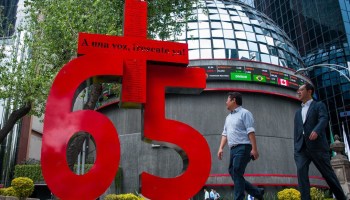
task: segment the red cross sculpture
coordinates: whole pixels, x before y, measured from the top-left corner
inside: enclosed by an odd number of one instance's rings
[[[205,183],[210,173],[211,161],[210,150],[204,137],[197,131],[185,123],[165,118],[165,94],[166,88],[192,88],[196,91],[206,88],[205,73],[203,69],[186,67],[188,63],[187,44],[151,40],[147,40],[147,2],[140,0],[125,0],[124,37],[82,33],[79,36],[78,54],[83,55],[67,63],[60,71],[55,79],[50,91],[46,107],[41,160],[43,175],[47,184],[52,192],[61,199],[81,199],[92,200],[104,193],[114,179],[119,166],[120,156],[120,146],[117,129],[107,117],[95,111],[87,110],[72,111],[72,106],[76,96],[79,92],[82,84],[87,80],[97,76],[101,77],[110,76],[122,78],[122,101],[124,106],[133,105],[143,105],[144,113],[144,124],[142,138],[164,144],[176,149],[184,160],[184,172],[172,178],[164,178],[152,175],[146,172],[141,172],[141,194],[152,200],[187,200],[198,192]],[[94,139],[96,147],[96,160],[92,168],[85,175],[77,175],[70,171],[67,164],[66,153],[68,142],[75,134],[82,131],[89,133]]]

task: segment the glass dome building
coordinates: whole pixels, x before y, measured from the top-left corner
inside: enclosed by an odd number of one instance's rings
[[[272,20],[262,13],[258,12],[253,8],[243,3],[227,1],[202,1],[197,5],[198,9],[194,9],[191,19],[184,28],[182,34],[171,39],[181,42],[188,43],[190,60],[203,59],[239,59],[252,60],[271,64],[293,69],[298,69],[302,62],[300,55],[284,31],[281,30]]]
[[[207,74],[206,87],[200,95],[167,93],[165,97],[165,118],[185,123],[200,132],[207,141],[211,154],[211,170],[205,186],[216,190],[223,196],[230,197],[232,193],[233,182],[227,170],[229,162],[229,151],[226,146],[223,161],[218,161],[217,154],[220,143],[224,122],[228,112],[225,106],[228,92],[234,91],[241,92],[243,96],[243,107],[251,111],[254,116],[257,143],[260,159],[250,163],[246,169],[246,179],[254,184],[274,192],[282,187],[297,187],[297,179],[293,151],[293,123],[295,111],[301,106],[295,95],[296,89],[303,83],[311,81],[307,78],[293,73],[302,65],[301,58],[284,32],[273,23],[270,19],[253,8],[240,2],[214,0],[216,1],[203,1],[194,8],[192,20],[188,21],[181,34],[170,39],[188,44],[189,67],[197,67],[204,68]],[[143,119],[142,110],[127,110],[109,105],[100,107],[99,111],[109,117],[118,129],[122,154],[120,164],[123,171],[123,176],[128,178],[123,181],[123,192],[131,192],[140,187],[139,174],[145,171],[154,175],[167,178],[175,177],[182,174],[184,165],[181,156],[169,145],[153,145],[142,141]],[[327,185],[315,167],[310,165],[310,182],[312,186],[325,188]],[[200,190],[197,197],[203,197]]]

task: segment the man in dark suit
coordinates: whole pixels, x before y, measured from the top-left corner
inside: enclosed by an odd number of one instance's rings
[[[301,193],[301,200],[311,200],[310,195],[310,184],[308,176],[309,166],[312,161],[325,179],[330,188],[330,189],[338,200],[346,200],[346,198],[339,182],[334,172],[330,163],[329,146],[326,135],[325,129],[328,122],[328,117],[325,105],[321,102],[313,101],[312,97],[314,90],[313,86],[307,82],[297,90],[298,99],[302,101],[302,108],[298,109],[295,115],[294,122],[294,157],[297,169],[299,190]]]

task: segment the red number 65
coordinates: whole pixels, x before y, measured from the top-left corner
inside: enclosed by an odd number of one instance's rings
[[[95,199],[107,189],[115,176],[119,165],[120,155],[120,146],[117,132],[113,124],[106,116],[94,111],[84,110],[72,112],[72,104],[76,91],[82,82],[94,76],[123,76],[123,60],[121,56],[106,54],[89,54],[73,60],[64,66],[56,77],[50,92],[46,107],[41,160],[43,175],[47,184],[53,193],[62,199]],[[211,162],[209,146],[203,136],[194,129],[186,124],[165,118],[165,87],[196,88],[205,89],[205,75],[204,70],[200,69],[163,66],[147,66],[147,98],[144,108],[144,137],[156,141],[175,144],[183,152],[182,156],[189,160],[184,173],[174,178],[163,178],[154,176],[144,172],[141,176],[142,186],[141,190],[143,195],[154,200],[178,200],[187,199],[194,195],[205,183],[210,171]],[[66,156],[67,145],[71,137],[76,133],[81,131],[88,132],[93,136],[96,146],[96,162],[87,174],[81,175],[74,174],[68,167]]]

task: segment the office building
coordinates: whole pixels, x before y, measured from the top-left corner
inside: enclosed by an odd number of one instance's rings
[[[333,1],[329,0],[298,0],[294,1],[280,0],[255,0],[254,3],[256,9],[264,13],[279,25],[287,34],[292,40],[301,55],[306,67],[311,67],[308,75],[311,79],[312,83],[316,86],[316,98],[324,102],[327,106],[329,114],[331,129],[334,134],[343,135],[343,130],[347,133],[349,142],[350,108],[350,84],[348,80],[338,72],[329,68],[334,67],[349,77],[350,63],[350,50],[349,46],[350,32],[350,1],[342,0]],[[318,67],[312,67],[317,64],[329,64],[328,66]],[[344,124],[344,129],[341,126]],[[340,65],[340,67],[334,65]]]

